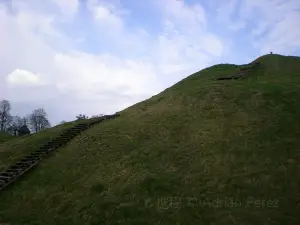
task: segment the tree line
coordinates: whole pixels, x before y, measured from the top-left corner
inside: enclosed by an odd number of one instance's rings
[[[31,114],[22,117],[17,115],[11,115],[11,103],[7,100],[2,100],[0,103],[0,132],[5,132],[15,136],[20,136],[32,133],[33,132],[38,132],[51,127],[46,111],[42,108],[34,109]],[[82,120],[89,119],[89,117],[84,114],[80,114],[76,116],[76,120]],[[91,118],[98,118],[105,115],[103,114],[97,114],[99,115],[94,115],[90,117]],[[60,124],[66,123],[68,121],[61,121]]]
[[[84,114],[80,114],[76,116],[77,121],[78,120],[83,120],[88,119],[90,118]],[[99,115],[94,115],[90,117],[91,118],[98,118],[104,116],[104,114],[97,114]]]
[[[24,135],[29,134],[32,132],[38,132],[51,127],[51,125],[48,119],[48,116],[46,112],[43,108],[34,109],[31,114],[21,117],[17,115],[11,115],[11,105],[9,101],[7,100],[4,100],[0,101],[0,131],[2,132],[6,132],[12,135],[16,136],[20,136]]]

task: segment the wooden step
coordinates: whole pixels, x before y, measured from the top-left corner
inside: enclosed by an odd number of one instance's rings
[[[62,137],[57,140],[55,141],[63,141],[64,142],[70,140],[70,138],[68,137]]]
[[[43,152],[33,152],[33,154],[32,152],[30,156],[34,156],[41,157],[46,154]]]
[[[41,156],[33,155],[28,155],[23,158],[33,159],[37,159]]]
[[[63,142],[61,141],[51,141],[46,144],[50,145],[53,145]]]
[[[54,146],[53,145],[47,144],[46,144],[40,147],[46,148],[50,148]]]
[[[10,178],[11,177],[5,176],[1,176],[0,174],[0,180],[8,181]]]
[[[62,140],[55,140],[48,142],[48,144],[59,144],[65,142]]]
[[[10,166],[8,170],[10,170],[23,171],[24,169],[25,168],[19,165],[13,165],[11,166]]]
[[[47,145],[49,145],[53,146],[59,144],[61,142],[48,142]]]
[[[47,151],[53,148],[54,148],[56,147],[52,145],[50,146],[44,146],[40,147],[40,150],[43,150]]]
[[[53,148],[51,147],[40,147],[40,149],[36,151],[37,153],[41,152],[45,152],[45,153],[49,152],[49,149]]]
[[[20,161],[29,160],[34,161],[39,158],[35,156],[30,157],[30,155],[27,156],[24,156],[23,159],[22,157]]]
[[[70,129],[64,130],[62,134],[56,138],[51,140],[47,144],[43,145],[36,151],[26,156],[18,162],[12,165],[5,171],[0,174],[0,191],[13,181],[18,179],[23,173],[29,169],[34,166],[45,156],[59,147],[67,143],[76,136],[78,135],[92,126],[101,122],[105,120],[114,118],[120,115],[107,115],[98,119],[93,121],[94,122],[78,124]]]
[[[85,128],[85,129],[89,127],[89,125],[78,125],[74,127],[79,128]]]
[[[26,168],[29,164],[30,166],[30,163],[22,162],[19,162],[15,163],[16,166],[20,166],[25,167],[26,165]]]
[[[37,160],[24,158],[20,160],[21,164],[23,162],[28,164],[32,164],[31,163],[36,161]]]
[[[9,172],[5,171],[5,172],[0,173],[0,177],[1,176],[13,177],[16,173]]]
[[[46,154],[48,152],[47,149],[41,148],[33,153],[38,154]]]
[[[10,168],[5,171],[6,172],[17,174],[24,169],[20,168],[18,169],[12,169]]]
[[[0,179],[0,187],[5,185],[6,183],[6,181]]]

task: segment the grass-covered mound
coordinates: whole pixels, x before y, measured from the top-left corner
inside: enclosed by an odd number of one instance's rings
[[[64,130],[72,127],[79,123],[83,122],[81,119],[80,121],[68,122],[42,131],[37,133],[22,136],[18,137],[10,136],[9,139],[7,137],[5,142],[0,142],[0,172],[4,171],[8,166],[15,162],[19,160],[24,156],[39,149],[41,146],[56,137],[60,135]],[[84,120],[87,122],[89,120]]]
[[[0,143],[3,143],[14,138],[15,137],[5,132],[1,132],[0,130]]]
[[[224,81],[216,81],[219,77],[236,73],[242,67],[228,64],[214,66],[203,70],[190,76],[156,96],[135,105],[121,112],[121,116],[113,120],[104,122],[86,131],[43,163],[25,178],[0,195],[0,221],[21,224],[96,224],[150,224],[179,225],[198,224],[241,224],[299,224],[300,178],[300,58],[275,55],[268,55],[255,60],[261,63],[261,67],[242,80]]]

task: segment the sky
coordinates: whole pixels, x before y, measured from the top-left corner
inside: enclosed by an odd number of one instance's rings
[[[212,65],[221,63],[246,64],[258,57],[271,51],[278,54],[300,56],[300,0],[142,0],[0,0],[0,100],[5,99],[11,101],[13,114],[23,116],[29,113],[34,109],[44,107],[53,126],[63,120],[70,121],[76,119],[76,115],[82,113],[88,116],[114,113],[157,94],[193,73]]]

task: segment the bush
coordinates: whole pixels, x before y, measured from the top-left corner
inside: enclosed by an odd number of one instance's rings
[[[30,132],[29,128],[25,125],[24,125],[20,127],[18,131],[18,135],[21,136],[25,135],[30,134]]]

